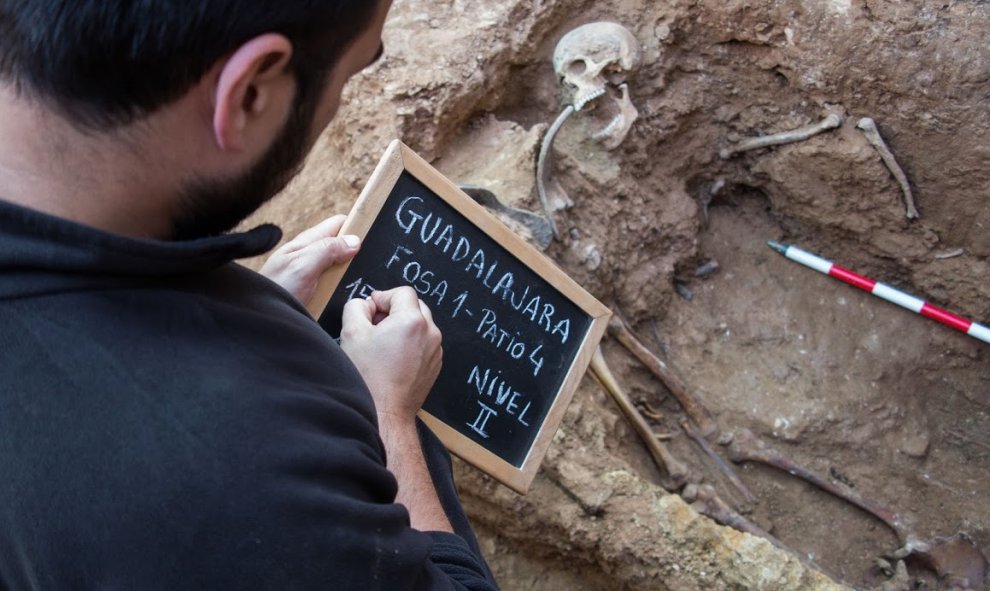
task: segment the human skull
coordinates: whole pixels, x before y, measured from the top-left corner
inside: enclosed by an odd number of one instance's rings
[[[638,116],[638,112],[630,100],[627,82],[629,76],[641,66],[643,59],[641,45],[632,33],[621,25],[611,22],[595,22],[580,27],[566,34],[556,46],[553,59],[554,68],[575,111],[581,111],[587,105],[602,97],[611,98],[618,112],[602,130],[594,134],[595,139],[603,141],[609,150],[619,146],[625,138]]]

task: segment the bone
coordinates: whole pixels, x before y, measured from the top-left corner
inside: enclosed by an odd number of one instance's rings
[[[823,132],[840,127],[844,121],[842,117],[836,113],[831,113],[819,123],[781,133],[747,139],[740,142],[732,148],[723,149],[719,154],[722,159],[728,159],[739,153],[761,148],[804,141]]]
[[[608,333],[628,350],[650,371],[659,379],[677,400],[688,416],[698,428],[702,437],[709,438],[715,435],[718,430],[718,426],[711,414],[694,396],[689,393],[685,384],[674,371],[645,347],[628,328],[623,320],[616,314],[611,319],[608,326]]]
[[[631,31],[618,23],[605,21],[585,24],[569,32],[561,38],[554,50],[553,59],[554,70],[575,110],[581,111],[585,105],[605,95],[607,86],[621,84],[643,64],[643,53],[641,44]]]
[[[871,591],[911,591],[911,580],[906,565],[903,561],[896,561],[896,567],[888,564],[884,569],[884,574],[887,574],[887,569],[889,569],[889,573],[890,580],[886,581]]]
[[[689,484],[684,489],[682,496],[691,506],[695,511],[712,519],[718,523],[755,536],[763,537],[779,548],[785,548],[780,541],[751,521],[734,510],[718,496],[714,488],[710,485],[699,485]]]
[[[720,524],[748,534],[760,537],[766,540],[773,546],[794,556],[804,565],[820,570],[835,580],[841,580],[836,575],[827,571],[804,555],[796,552],[785,545],[781,541],[752,521],[734,510],[718,496],[714,488],[709,485],[700,485],[690,484],[685,487],[681,495],[697,513],[708,517]]]
[[[955,586],[949,588],[961,590],[975,590],[982,589],[988,570],[988,561],[967,534],[959,533],[948,538],[937,537],[929,541],[921,540],[911,534],[903,547],[888,557],[897,561],[911,558],[923,564],[937,575],[939,579]]]
[[[821,571],[834,580],[841,580],[835,573],[831,573],[811,560],[806,556],[787,547],[778,539],[750,520],[735,511],[718,496],[714,488],[709,485],[702,485],[688,484],[681,495],[697,513],[707,516],[718,523],[748,534],[761,537],[777,548],[794,556],[798,561],[807,566]]]
[[[936,574],[940,580],[950,581],[960,590],[976,590],[981,588],[988,569],[987,559],[969,537],[961,533],[949,538],[936,538],[926,541],[911,532],[903,517],[891,510],[851,490],[841,488],[825,478],[787,458],[758,439],[749,430],[740,430],[729,444],[728,455],[733,462],[753,461],[774,467],[809,482],[822,490],[848,502],[879,519],[895,532],[903,546],[888,557],[894,560],[912,558],[924,564]]]
[[[550,171],[551,160],[553,143],[557,134],[564,123],[575,111],[574,106],[567,106],[548,130],[542,143],[537,165],[537,187],[539,199],[545,215],[552,231],[553,237],[559,240],[560,234],[554,219],[550,204],[546,185]]]
[[[911,533],[902,517],[893,511],[851,490],[839,487],[826,478],[788,458],[759,439],[750,430],[742,429],[735,434],[728,448],[729,459],[734,463],[751,462],[761,463],[781,470],[806,481],[824,491],[848,502],[879,519],[895,532],[901,542],[906,541]]]
[[[660,443],[645,419],[619,385],[614,375],[609,368],[599,347],[592,358],[591,367],[593,373],[603,387],[611,396],[642,439],[651,455],[660,468],[668,475],[669,481],[665,487],[668,491],[674,492],[681,489],[687,481],[689,473],[688,467],[671,455],[664,445]]]
[[[945,260],[962,256],[966,253],[965,249],[958,248],[949,251],[937,253],[933,254],[933,259],[938,260]]]
[[[747,486],[741,481],[735,471],[716,451],[708,441],[691,425],[689,421],[683,420],[680,423],[685,432],[713,461],[720,470],[743,497],[747,504],[751,506],[756,504],[757,499]]]
[[[863,133],[869,143],[877,150],[886,166],[900,185],[904,196],[906,211],[906,218],[911,219],[916,219],[920,217],[915,204],[912,190],[905,174],[880,134],[875,122],[872,118],[866,117],[858,121],[857,126]]]
[[[460,189],[475,201],[487,208],[511,219],[523,225],[530,233],[537,246],[542,250],[548,248],[553,238],[553,232],[549,221],[542,216],[523,210],[510,207],[503,204],[494,193],[487,189],[472,185],[461,185]]]
[[[612,120],[607,127],[593,134],[593,139],[600,141],[607,150],[614,150],[622,144],[628,135],[634,123],[639,118],[639,111],[631,101],[628,84],[621,84],[619,87],[622,97],[617,103],[620,112]]]
[[[663,413],[650,405],[648,403],[642,402],[641,405],[643,407],[642,414],[647,418],[656,422],[662,421],[664,417]],[[657,436],[662,440],[664,438]]]

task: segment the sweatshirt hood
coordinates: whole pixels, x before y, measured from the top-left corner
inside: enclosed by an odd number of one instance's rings
[[[239,259],[260,255],[274,248],[283,234],[275,225],[266,224],[246,232],[188,241],[165,241],[136,239],[110,233],[0,200],[0,300],[93,288],[153,281],[169,276],[209,271]]]

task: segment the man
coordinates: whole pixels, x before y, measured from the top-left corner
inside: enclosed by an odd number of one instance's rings
[[[336,112],[345,82],[381,55],[381,31],[391,0],[263,1],[0,0],[0,590],[491,589],[495,588],[452,491],[448,466],[428,434],[418,431],[414,417],[441,367],[440,335],[427,309],[407,287],[348,304],[340,348],[321,331],[302,306],[322,270],[355,255],[357,239],[337,236],[343,218],[333,218],[281,248],[264,269],[279,285],[231,262],[272,249],[281,233],[270,225],[240,234],[225,234],[284,185]]]

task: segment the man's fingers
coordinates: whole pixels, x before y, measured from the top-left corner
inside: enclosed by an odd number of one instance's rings
[[[376,306],[373,301],[358,298],[354,298],[347,302],[344,307],[342,315],[342,326],[346,327],[350,325],[359,326],[373,325],[376,312]]]
[[[419,310],[420,299],[413,288],[407,286],[385,291],[377,291],[372,294],[372,299],[378,308],[379,312],[390,315],[395,313]]]
[[[313,227],[302,232],[286,244],[286,248],[294,251],[305,247],[323,238],[331,238],[337,236],[346,220],[346,216],[337,214],[327,219]]]
[[[360,240],[354,236],[343,236],[345,237],[325,238],[309,244],[291,255],[294,259],[294,267],[305,270],[304,275],[314,274],[319,275],[332,266],[349,262],[358,252],[360,245]]]
[[[431,326],[435,327],[432,312],[428,305],[421,300],[413,288],[406,286],[383,292],[373,292],[371,298],[377,308],[377,314],[387,316],[404,312],[418,312]]]
[[[433,322],[433,318],[432,313],[429,307],[421,300],[419,300],[419,306],[422,313],[425,318],[432,324]]]

